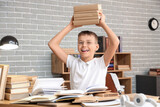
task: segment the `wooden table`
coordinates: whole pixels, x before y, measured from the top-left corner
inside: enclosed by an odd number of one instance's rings
[[[48,103],[34,104],[10,104],[15,101],[11,101],[3,100],[5,101],[0,101],[0,107],[46,107],[50,106],[55,107],[83,107],[79,104],[75,104],[67,103]],[[160,103],[160,100],[158,98],[160,97],[156,96],[153,96],[147,95],[147,98],[152,98],[156,100],[156,101]],[[134,95],[137,93],[133,93],[131,94],[127,94],[130,98],[132,102]]]
[[[0,107],[46,107],[50,106],[55,107],[82,107],[82,106],[78,104],[64,103],[49,103],[35,104],[10,104],[15,101],[11,101],[3,100],[5,101],[0,101]]]

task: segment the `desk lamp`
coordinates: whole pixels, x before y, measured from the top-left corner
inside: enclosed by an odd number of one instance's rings
[[[19,46],[19,44],[16,38],[12,36],[7,36],[3,37],[0,41],[0,49],[6,50],[17,49]]]

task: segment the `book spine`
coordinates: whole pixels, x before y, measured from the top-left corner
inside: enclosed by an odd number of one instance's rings
[[[88,18],[92,17],[90,18],[94,17],[92,18],[97,17],[99,16],[98,13],[89,13],[85,14],[84,13],[80,14],[74,14],[74,20],[78,18],[90,17]]]
[[[28,88],[22,88],[18,89],[6,89],[6,92],[11,94],[20,93],[24,93],[29,92]]]
[[[7,81],[10,82],[23,81],[27,81],[29,79],[26,77],[22,77],[16,76],[18,77],[7,77]]]
[[[101,10],[91,10],[89,11],[78,11],[73,13],[76,14],[82,14],[83,12],[83,14],[96,13],[101,13],[103,11]]]
[[[87,25],[98,24],[99,23],[99,19],[94,19],[90,20],[85,20],[73,21],[74,25],[76,26],[83,25]]]
[[[91,17],[80,17],[74,18],[74,21],[76,21],[85,20],[83,21],[88,20],[97,19],[98,21],[99,17],[97,14],[97,16]]]
[[[74,12],[79,11],[86,11],[89,10],[87,11],[92,10],[101,10],[102,8],[100,4],[93,4],[89,5],[84,5],[74,6]]]
[[[30,86],[29,81],[28,83],[24,83],[14,84],[8,84],[7,83],[6,88],[25,88]]]
[[[160,72],[160,69],[150,69],[150,71]]]

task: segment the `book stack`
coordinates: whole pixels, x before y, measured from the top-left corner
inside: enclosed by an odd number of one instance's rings
[[[129,65],[117,65],[117,69],[120,70],[129,70],[130,69]]]
[[[6,92],[5,95],[5,99],[8,100],[15,100],[27,97],[29,96],[29,92],[28,89],[30,85],[29,81],[28,80],[28,76],[22,75],[8,75],[7,78],[6,90],[4,91]]]
[[[35,82],[37,80],[37,76],[28,76],[28,79],[30,84],[29,89],[29,93],[32,93]]]
[[[160,75],[160,68],[150,68],[149,75],[153,76],[157,76]]]
[[[74,20],[73,22],[75,26],[84,25],[100,24],[99,23],[99,17],[100,19],[99,13],[102,12],[102,8],[100,4],[92,4],[88,5],[83,5],[75,6],[74,9]]]

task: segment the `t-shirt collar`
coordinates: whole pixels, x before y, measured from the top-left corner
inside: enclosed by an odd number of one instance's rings
[[[92,60],[85,62],[83,60],[79,59],[81,62],[88,65],[94,61],[94,57]]]

